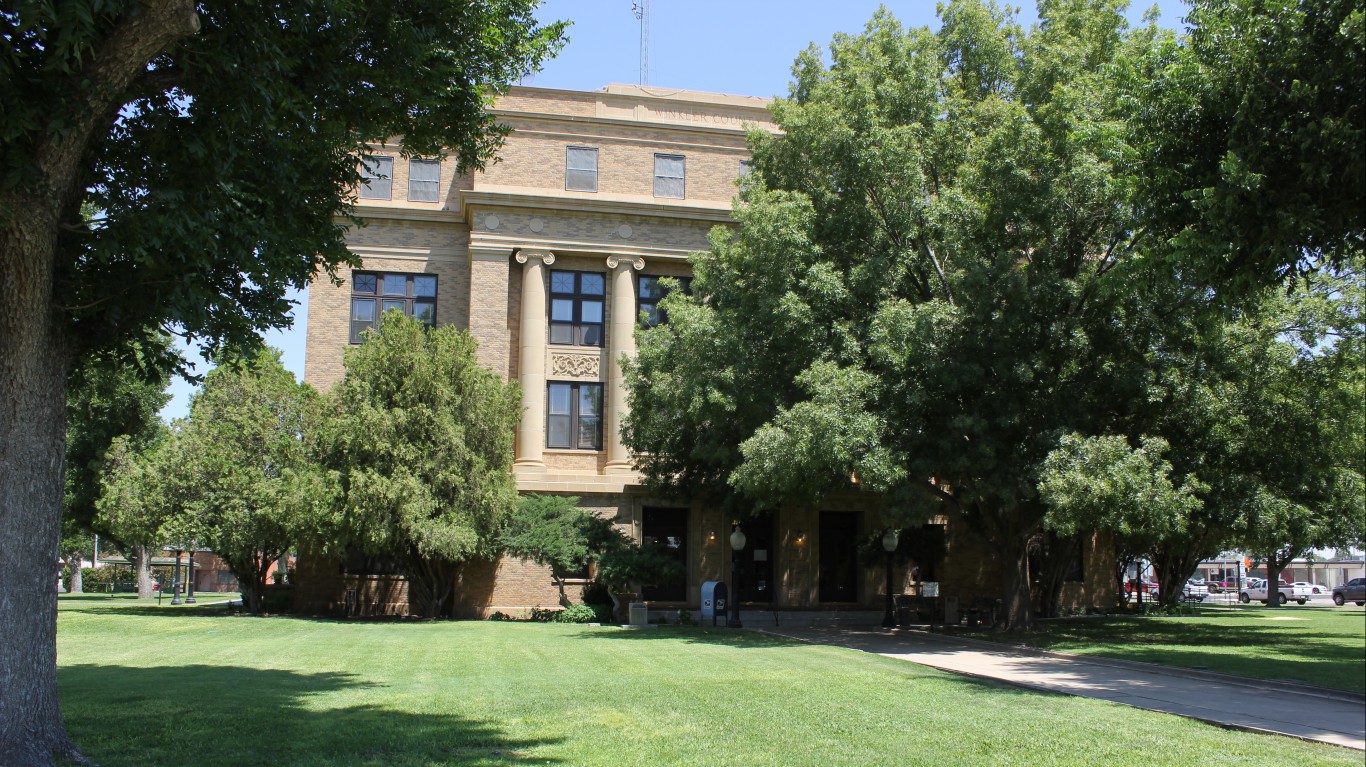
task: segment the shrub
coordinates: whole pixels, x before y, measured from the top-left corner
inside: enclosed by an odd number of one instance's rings
[[[585,604],[594,605],[605,605],[609,607],[612,605],[612,599],[608,588],[605,584],[595,581],[584,587],[582,594],[582,600]]]
[[[581,623],[599,622],[600,620],[598,613],[594,606],[586,604],[573,605],[559,612],[555,619],[557,622],[566,623]]]
[[[557,616],[562,610],[536,607],[532,607],[528,619],[533,622],[553,622],[557,620]]]

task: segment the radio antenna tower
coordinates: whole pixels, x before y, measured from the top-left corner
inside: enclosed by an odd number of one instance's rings
[[[650,0],[634,0],[632,7],[633,16],[640,21],[639,84],[643,86],[649,84],[649,48],[650,26]]]

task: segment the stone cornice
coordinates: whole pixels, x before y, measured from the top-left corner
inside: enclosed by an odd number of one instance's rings
[[[591,197],[584,195],[569,197],[546,190],[529,187],[490,187],[461,191],[459,195],[465,223],[473,226],[474,206],[516,207],[573,212],[584,212],[664,218],[676,218],[727,223],[732,222],[730,202],[713,201],[668,201],[600,194]]]

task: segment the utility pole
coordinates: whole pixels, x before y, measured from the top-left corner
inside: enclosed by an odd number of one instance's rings
[[[632,4],[632,12],[636,19],[640,21],[639,60],[639,85],[649,85],[649,47],[650,25],[650,0],[635,0]]]

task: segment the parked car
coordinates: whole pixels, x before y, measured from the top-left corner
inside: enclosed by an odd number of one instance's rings
[[[1249,586],[1239,592],[1239,602],[1246,603],[1255,600],[1267,604],[1269,591],[1266,580],[1262,579],[1249,580]],[[1292,599],[1301,605],[1305,605],[1310,595],[1307,588],[1292,585],[1284,581],[1279,581],[1278,596],[1279,604],[1285,604]]]
[[[1329,587],[1319,584],[1304,582],[1294,582],[1292,586],[1308,588],[1312,595],[1326,594],[1330,592]]]
[[[1209,594],[1209,587],[1197,579],[1191,579],[1186,582],[1181,597],[1185,601],[1192,601],[1203,602]]]
[[[1359,606],[1366,605],[1366,578],[1355,578],[1350,580],[1344,585],[1336,587],[1332,590],[1332,599],[1336,605],[1341,606],[1348,601],[1353,601]]]
[[[1158,593],[1158,583],[1145,580],[1142,584],[1142,590],[1148,595],[1156,596]],[[1133,594],[1139,589],[1139,582],[1135,579],[1129,579],[1125,584],[1125,590],[1126,594]]]

